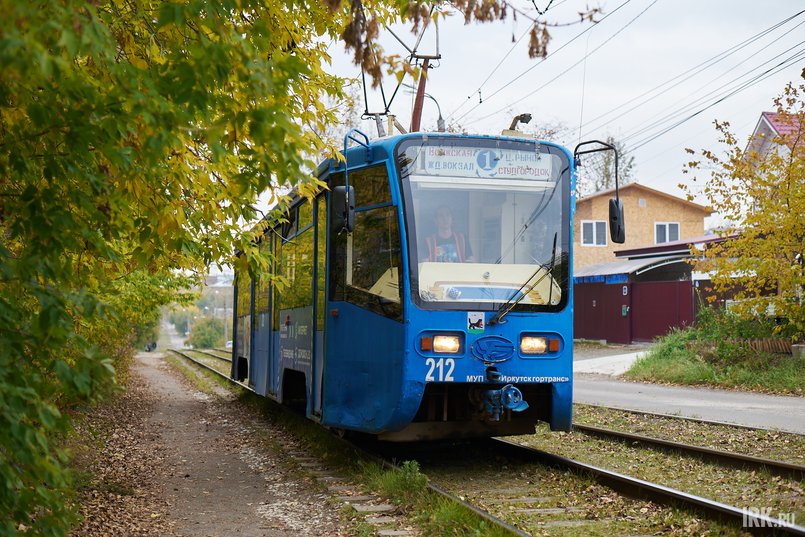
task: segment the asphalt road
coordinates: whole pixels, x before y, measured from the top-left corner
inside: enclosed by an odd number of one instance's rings
[[[705,388],[676,387],[624,381],[611,378],[577,375],[574,379],[574,401],[578,403],[596,404],[626,409],[677,415],[791,432],[805,434],[805,397],[779,396]]]

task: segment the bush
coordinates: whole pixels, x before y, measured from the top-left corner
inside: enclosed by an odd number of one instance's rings
[[[805,370],[800,362],[785,354],[775,354],[753,350],[744,340],[774,338],[779,328],[774,319],[745,320],[725,309],[704,308],[699,312],[696,326],[673,330],[665,336],[657,339],[653,348],[628,371],[627,376],[636,379],[661,381],[682,384],[709,384],[734,387],[746,387],[784,393],[801,393],[805,380]]]

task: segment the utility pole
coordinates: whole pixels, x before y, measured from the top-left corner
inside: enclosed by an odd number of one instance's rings
[[[388,27],[385,29],[410,53],[409,62],[423,60],[421,74],[415,100],[414,108],[412,112],[411,128],[411,132],[419,131],[421,126],[421,119],[424,99],[427,74],[430,64],[430,60],[440,60],[439,44],[438,19],[434,19],[435,27],[435,54],[429,55],[419,54],[417,51],[427,28],[436,5],[433,5],[413,48],[411,48]],[[403,84],[401,79],[391,98],[392,102],[399,88]],[[390,107],[390,103],[388,103],[384,112],[382,115],[387,115]],[[367,111],[364,114],[365,117],[374,115]],[[402,133],[404,130],[396,123],[394,123]]]
[[[425,57],[423,62],[422,69],[416,95],[411,124],[411,132],[416,132],[420,130],[421,120],[427,75],[427,71],[429,67],[429,58]]]

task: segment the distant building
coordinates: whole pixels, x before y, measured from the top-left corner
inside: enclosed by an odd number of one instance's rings
[[[615,190],[601,191],[577,200],[574,224],[574,271],[592,265],[615,260],[615,251],[654,245],[677,241],[686,237],[696,237],[704,234],[704,218],[713,214],[710,208],[686,200],[636,183],[630,183],[620,188],[620,197],[623,202],[627,241],[623,244],[614,244],[609,240],[608,217],[608,201]]]
[[[222,272],[224,273],[211,274],[206,277],[205,282],[205,287],[220,288],[229,287],[233,287],[234,273],[230,272]]]
[[[214,317],[223,319],[227,325],[231,325],[231,321],[233,312],[234,288],[233,284],[234,278],[234,273],[230,272],[214,274],[208,275],[205,280],[204,286],[201,290],[204,303],[208,313]],[[231,333],[231,326],[228,326],[229,330]]]

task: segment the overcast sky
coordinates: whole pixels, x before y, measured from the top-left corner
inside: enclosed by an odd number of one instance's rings
[[[795,16],[805,4],[794,0],[747,1],[739,0],[602,0],[599,22],[551,29],[550,55],[544,62],[527,58],[528,35],[515,45],[531,24],[523,15],[503,22],[465,25],[458,14],[438,29],[441,60],[430,72],[426,91],[438,101],[444,118],[472,133],[496,134],[508,126],[514,115],[526,112],[533,114],[532,124],[560,124],[568,129],[556,140],[572,149],[579,140],[580,123],[582,140],[600,138],[610,134],[623,141],[635,157],[637,182],[679,195],[677,184],[685,180],[680,170],[689,157],[683,149],[717,148],[717,136],[711,122],[716,119],[730,121],[740,140],[745,140],[755,127],[761,111],[773,109],[773,98],[781,93],[787,81],[802,82],[801,73],[805,63],[805,13]],[[550,22],[572,22],[590,0],[555,0],[544,17]],[[333,71],[345,76],[360,76],[360,72],[341,51],[343,46],[333,45]],[[413,94],[400,91],[390,109],[409,128]],[[437,105],[426,99],[423,118],[423,129],[436,131]],[[407,55],[406,51],[387,31],[381,40],[388,53]],[[428,31],[418,50],[424,54],[435,54],[434,31]],[[417,38],[400,25],[392,29],[412,48]],[[369,93],[369,111],[382,111],[383,105],[379,92]],[[387,99],[392,95],[396,81],[388,77],[383,83]],[[536,15],[533,3],[514,0],[530,16]],[[664,133],[660,132],[704,108],[697,116]],[[377,131],[366,121],[361,128],[374,137]],[[745,84],[746,88],[718,103],[714,103]],[[544,9],[551,0],[535,0],[537,8]],[[702,64],[720,55],[725,56],[721,61]],[[793,19],[775,29],[771,28],[794,15]]]

